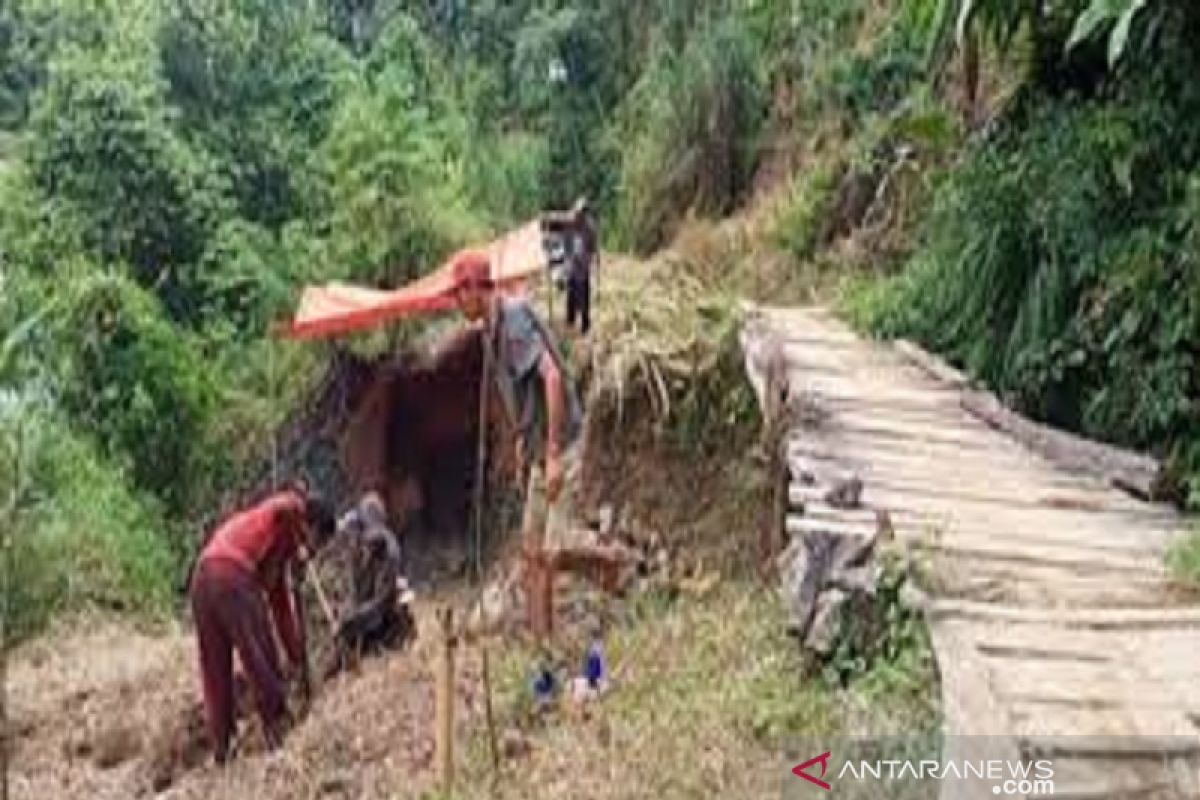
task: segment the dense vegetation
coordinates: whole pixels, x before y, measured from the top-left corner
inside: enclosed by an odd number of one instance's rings
[[[271,434],[308,384],[324,352],[316,346],[288,346],[267,335],[305,282],[336,278],[392,286],[428,268],[453,248],[585,193],[599,202],[606,245],[645,253],[667,244],[689,216],[725,216],[762,188],[777,196],[765,237],[799,275],[813,263],[875,276],[855,306],[878,332],[914,336],[951,356],[1040,416],[1093,435],[1169,454],[1184,477],[1200,472],[1196,358],[1200,337],[1200,90],[1196,90],[1198,13],[1182,0],[1069,0],[1049,5],[982,0],[518,0],[514,2],[293,0],[10,0],[0,5],[0,493],[9,624],[25,635],[60,609],[90,605],[168,610],[200,526],[270,451]]]
[[[987,127],[967,145],[958,164],[942,175],[917,247],[898,279],[872,297],[871,320],[882,333],[912,336],[951,356],[1033,415],[1095,437],[1153,451],[1169,459],[1185,499],[1200,501],[1200,417],[1198,413],[1200,333],[1200,96],[1194,76],[1200,73],[1200,54],[1193,45],[1200,30],[1200,14],[1192,3],[1099,1],[1055,4],[1056,13],[1034,13],[1016,4],[985,4],[967,23],[1024,66],[1023,82]]]
[[[451,249],[585,193],[600,202],[607,240],[649,249],[665,241],[685,212],[723,213],[744,197],[753,171],[755,134],[768,110],[750,4],[698,2],[390,2],[210,0],[181,4],[159,0],[13,0],[0,5],[0,458],[7,622],[18,635],[37,629],[55,610],[85,605],[152,610],[169,608],[201,525],[269,454],[272,432],[305,389],[323,355],[318,346],[287,346],[268,335],[304,282],[335,278],[393,286],[434,265]]]

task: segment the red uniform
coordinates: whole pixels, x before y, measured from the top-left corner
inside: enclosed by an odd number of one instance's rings
[[[210,732],[218,762],[226,760],[235,722],[235,705],[232,658],[234,649],[254,690],[258,710],[267,731],[274,733],[286,710],[286,687],[267,613],[268,600],[278,635],[292,665],[299,665],[305,656],[286,579],[287,567],[300,550],[306,501],[294,491],[285,491],[270,496],[253,507],[236,514],[220,525],[199,557],[191,585],[191,599],[197,634],[203,691]]]

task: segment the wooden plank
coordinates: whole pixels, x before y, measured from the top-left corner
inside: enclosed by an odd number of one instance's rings
[[[1161,516],[1136,508],[1106,507],[1073,507],[1064,504],[1073,495],[1047,494],[1021,500],[977,492],[893,484],[868,475],[863,482],[862,505],[869,510],[881,509],[935,525],[954,526],[958,521],[966,529],[974,529],[995,519],[993,527],[997,535],[1004,533],[1006,528],[1015,532],[1030,528],[1045,530],[1058,526],[1069,533],[1106,535],[1110,531],[1118,541],[1164,544],[1187,530],[1181,519],[1168,516]],[[789,486],[788,499],[792,508],[801,509],[812,503],[822,501],[834,478],[827,473],[818,473],[816,486],[794,480]],[[1088,495],[1074,495],[1077,500],[1086,500]]]
[[[1200,606],[1187,606],[1147,609],[1092,609],[1088,608],[1056,609],[1021,608],[957,600],[933,598],[929,602],[927,613],[932,619],[960,619],[980,622],[1012,624],[1017,623],[1097,630],[1154,629],[1187,629],[1200,628]]]
[[[905,339],[898,339],[893,342],[894,349],[904,360],[915,365],[932,378],[942,384],[955,388],[967,387],[970,383],[969,378],[961,371],[912,342]]]
[[[869,538],[875,534],[875,524],[865,525],[852,522],[845,522],[839,523],[808,518],[803,516],[790,515],[786,518],[785,527],[788,536],[798,536],[811,533],[822,532],[840,536],[855,536],[863,538]]]
[[[864,341],[823,311],[804,310],[769,311],[764,318],[781,341],[789,385],[825,415],[817,425],[798,425],[788,436],[786,454],[791,474],[813,473],[820,484],[787,486],[787,500],[806,511],[786,517],[789,533],[823,530],[867,537],[876,533],[875,509],[886,508],[898,537],[931,553],[937,590],[988,599],[992,602],[942,596],[929,599],[927,616],[942,677],[945,729],[948,734],[1022,734],[1021,746],[1060,745],[1056,734],[1176,732],[1200,727],[1200,665],[1194,657],[1200,626],[1200,607],[1176,605],[1161,564],[1161,551],[1185,526],[1171,507],[1139,504],[1111,488],[1112,475],[1044,447],[1040,428],[1013,427],[1005,409],[1000,420],[982,420],[972,405],[968,378],[904,344],[888,347]],[[1094,796],[1130,797],[1148,787],[1140,766],[1081,767],[1093,756],[1116,755],[1086,744],[1061,756],[1072,780],[1055,788],[1075,794],[1095,775]],[[863,509],[837,509],[824,502],[824,489],[848,471],[864,481]],[[943,789],[944,800],[965,800],[958,787]],[[1136,745],[1123,755],[1145,756]]]
[[[1107,555],[1102,559],[1097,559],[1085,550],[1062,546],[1044,546],[1027,543],[1008,545],[980,539],[968,542],[960,539],[916,543],[923,549],[936,553],[949,553],[957,556],[1008,562],[1067,566],[1098,573],[1138,573],[1152,575],[1165,575],[1165,570],[1160,560],[1149,558],[1135,558]]]
[[[986,520],[956,521],[902,511],[886,510],[894,529],[901,538],[920,539],[920,534],[935,532],[945,541],[963,542],[980,541],[1010,541],[1015,544],[1040,543],[1076,548],[1083,551],[1093,551],[1096,558],[1107,558],[1108,554],[1131,557],[1151,557],[1156,561],[1166,547],[1165,537],[1149,543],[1131,539],[1128,531],[1107,528],[1100,526],[1082,532],[1077,530],[1061,533],[1053,526],[1031,524],[1024,528],[1008,524],[991,524]],[[804,501],[802,506],[793,503],[792,509],[795,514],[819,521],[873,525],[881,508],[869,506],[859,509],[849,510],[831,507],[820,499]]]
[[[962,407],[991,426],[1012,436],[1024,445],[1067,469],[1101,475],[1115,486],[1128,490],[1145,499],[1156,499],[1163,495],[1162,465],[1153,458],[1086,439],[1033,422],[1005,407],[995,396],[988,392],[967,392],[962,397]]]
[[[1137,511],[1097,504],[1110,502],[1110,496],[1094,491],[1079,491],[1048,493],[1023,497],[1019,490],[993,492],[957,485],[941,487],[918,482],[908,482],[884,479],[859,473],[859,477],[864,480],[863,499],[867,503],[874,494],[890,496],[894,493],[915,497],[929,497],[968,501],[977,504],[995,504],[1010,508],[1020,508],[1090,514],[1132,515],[1139,516]],[[836,472],[814,487],[793,481],[789,490],[789,499],[797,505],[823,497],[831,485]],[[812,474],[812,470],[797,466],[795,472]]]

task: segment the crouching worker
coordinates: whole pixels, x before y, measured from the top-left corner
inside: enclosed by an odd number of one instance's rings
[[[414,623],[409,606],[413,597],[403,572],[402,554],[397,538],[388,525],[385,506],[378,494],[372,492],[363,496],[359,503],[338,521],[338,535],[348,537],[352,547],[353,606],[342,618],[338,627],[339,658],[334,670],[344,667],[346,661],[366,653],[395,648],[404,644],[414,632]]]
[[[226,763],[235,726],[236,708],[232,657],[235,650],[253,692],[269,748],[280,744],[287,715],[287,678],[303,674],[305,659],[304,644],[289,588],[288,570],[302,564],[310,552],[320,548],[334,533],[334,516],[324,504],[301,489],[289,489],[274,494],[225,520],[217,529],[199,555],[189,590],[197,634],[203,693],[210,735],[217,764]],[[268,606],[288,661],[288,672],[282,668],[268,616]]]

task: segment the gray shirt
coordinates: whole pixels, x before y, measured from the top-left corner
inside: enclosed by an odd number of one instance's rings
[[[559,447],[566,448],[576,440],[580,432],[582,416],[579,400],[574,385],[555,341],[528,303],[524,299],[506,297],[499,301],[499,314],[496,324],[496,381],[501,397],[510,416],[524,440],[528,459],[538,459],[544,454],[547,416],[544,380],[539,367],[544,354],[549,353],[560,370],[564,395],[562,428],[558,436]]]

